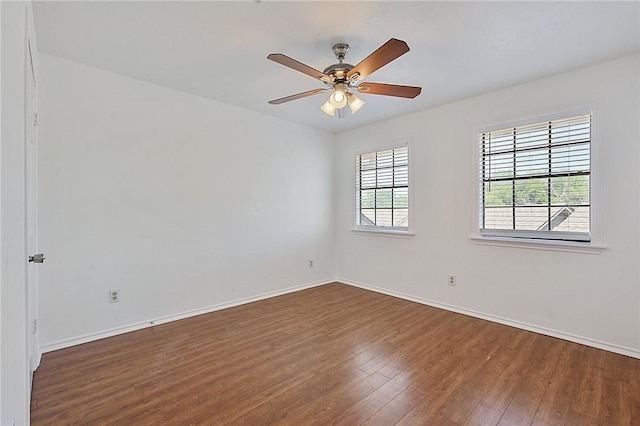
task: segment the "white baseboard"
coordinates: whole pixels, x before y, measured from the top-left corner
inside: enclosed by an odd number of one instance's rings
[[[331,279],[314,282],[223,303],[124,326],[118,327],[69,339],[62,340],[41,346],[40,350],[41,354],[141,329],[186,318],[216,311],[298,291],[335,282],[341,283],[387,295],[446,310],[474,317],[557,338],[616,353],[640,359],[640,350],[626,347],[535,325],[451,305],[398,292],[338,277]]]
[[[494,315],[480,312],[443,303],[409,295],[402,293],[342,278],[336,278],[335,281],[349,285],[399,298],[434,307],[482,319],[545,335],[608,351],[640,359],[640,350],[605,342],[539,326],[518,321]]]
[[[49,352],[73,346],[146,328],[178,320],[212,312],[257,301],[282,295],[330,283],[335,282],[335,279],[330,279],[305,284],[271,292],[261,294],[232,301],[196,309],[176,314],[170,315],[136,323],[87,334],[77,337],[66,339],[43,345],[40,348],[40,354]]]

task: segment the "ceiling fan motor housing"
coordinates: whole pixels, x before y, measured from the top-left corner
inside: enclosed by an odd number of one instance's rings
[[[347,74],[354,66],[350,64],[344,63],[337,63],[330,66],[324,69],[323,73],[333,78],[334,83],[343,83],[347,81]]]
[[[347,74],[354,66],[343,61],[350,48],[348,44],[342,43],[337,43],[331,48],[339,63],[333,64],[324,69],[323,73],[333,78],[333,83],[326,83],[327,85],[332,86],[336,83],[347,83]]]

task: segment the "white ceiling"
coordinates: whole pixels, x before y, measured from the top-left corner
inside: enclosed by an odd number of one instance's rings
[[[425,109],[431,107],[640,51],[640,2],[622,2],[484,2],[371,2],[305,1],[291,2],[242,0],[238,1],[177,1],[35,2],[34,10],[39,51],[229,104],[333,132],[338,132]],[[324,86],[319,81],[266,59],[268,53],[282,53],[319,70],[336,62],[330,47],[337,42],[347,42],[351,47],[346,62],[356,64],[393,36],[406,41],[412,50],[370,76],[363,81],[422,86],[422,94],[413,100],[373,95],[360,95],[367,104],[355,115],[340,119],[328,117],[319,109],[329,95],[322,94],[280,105],[267,105],[268,100]]]

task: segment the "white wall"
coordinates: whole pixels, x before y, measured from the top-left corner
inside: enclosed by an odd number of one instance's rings
[[[346,282],[365,284],[432,303],[438,303],[519,324],[640,357],[639,210],[638,180],[640,98],[638,54],[568,73],[468,99],[393,120],[343,133],[338,136],[336,156],[336,209],[337,274]],[[474,158],[477,147],[477,128],[566,111],[585,106],[593,107],[593,197],[596,235],[607,247],[600,255],[477,245],[470,238],[477,230],[477,167]],[[404,140],[410,140],[411,225],[416,235],[411,239],[398,239],[355,234],[349,230],[354,226],[354,154],[391,146]],[[457,275],[457,287],[451,287],[446,284],[447,274]],[[421,96],[428,96],[429,88],[425,87]]]
[[[337,277],[342,280],[516,324],[625,353],[640,355],[639,193],[637,189],[640,129],[637,118],[640,113],[637,55],[450,104],[336,136],[42,54],[40,91],[40,247],[47,255],[46,269],[41,269],[40,296],[41,341],[46,351],[122,330],[147,321]],[[593,108],[593,160],[595,235],[607,247],[600,255],[477,245],[469,239],[476,231],[476,131],[479,127],[537,117],[587,106]],[[354,215],[354,154],[387,147],[410,140],[412,240],[352,234]],[[107,289],[120,288],[122,302],[107,304]],[[457,275],[457,287],[446,286],[447,274]],[[315,269],[307,269],[308,259],[315,260]]]
[[[148,321],[293,287],[325,281],[335,276],[333,252],[332,157],[334,135],[43,54],[40,58],[39,213],[40,248],[46,253],[46,268],[41,269],[40,292],[41,343],[46,351],[125,329]],[[107,303],[108,290],[116,287],[121,293],[120,303]],[[314,259],[314,269],[308,269],[308,259]]]
[[[29,424],[29,406],[28,387],[29,371],[27,349],[27,335],[25,285],[26,262],[25,227],[25,152],[24,148],[25,132],[25,50],[27,16],[32,21],[31,4],[26,2],[0,2],[1,18],[1,90],[2,96],[1,121],[2,125],[0,151],[1,164],[0,205],[1,224],[0,229],[0,311],[1,315],[0,336],[0,425]]]

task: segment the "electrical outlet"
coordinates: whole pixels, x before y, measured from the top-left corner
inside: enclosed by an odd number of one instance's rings
[[[310,269],[314,267],[314,263],[313,260],[309,260],[308,262],[308,266]]]
[[[448,285],[451,286],[456,286],[456,276],[454,275],[449,275],[448,278]]]
[[[114,303],[119,302],[119,290],[117,289],[111,289],[113,290],[109,290],[109,301],[110,303]]]

